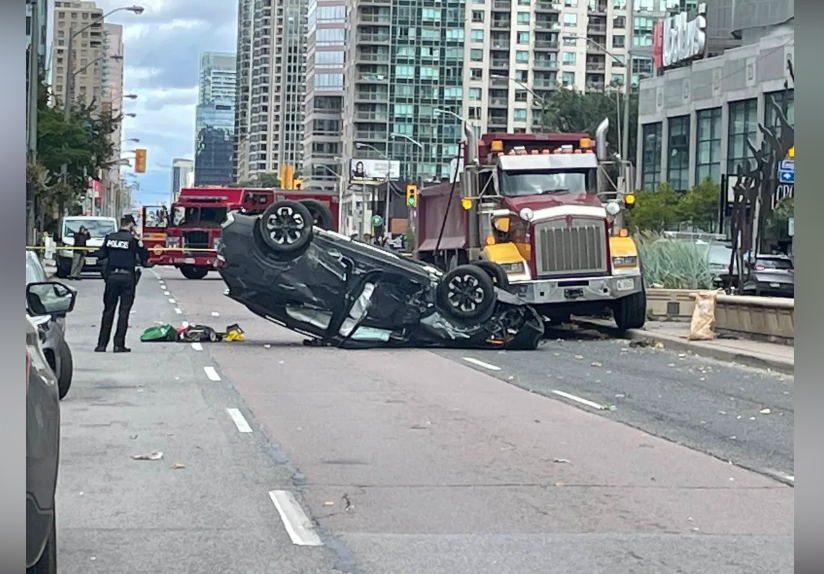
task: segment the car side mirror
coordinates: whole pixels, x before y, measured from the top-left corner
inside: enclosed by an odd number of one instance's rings
[[[63,316],[72,311],[75,305],[77,292],[62,283],[54,282],[39,282],[27,285],[26,290],[26,299],[28,308],[31,313],[36,316],[50,315]]]

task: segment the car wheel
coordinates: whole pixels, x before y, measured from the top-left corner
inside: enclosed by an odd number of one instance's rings
[[[209,269],[205,267],[190,265],[185,265],[179,268],[183,276],[188,279],[197,280],[202,279],[208,275]]]
[[[38,562],[26,570],[26,574],[57,574],[57,556],[56,523],[56,515],[52,520],[52,526],[50,535],[43,552]]]
[[[458,319],[477,319],[489,313],[495,305],[496,299],[493,281],[486,271],[475,265],[460,265],[445,274],[439,286],[440,301],[444,311]]]
[[[619,330],[624,331],[631,329],[640,329],[645,325],[647,308],[645,290],[619,299],[615,302],[613,311],[614,319]]]
[[[509,286],[508,277],[503,267],[495,262],[488,260],[475,260],[470,263],[484,270],[490,277],[493,281],[494,286],[503,290],[508,290]]]
[[[319,201],[314,199],[304,199],[299,202],[307,207],[312,217],[314,225],[324,230],[334,230],[336,226],[332,212],[326,205]]]
[[[67,395],[72,383],[73,375],[73,357],[70,349],[67,343],[64,341],[61,345],[59,350],[60,356],[60,364],[58,376],[58,383],[59,399],[63,399]]]
[[[288,200],[274,202],[265,210],[260,219],[260,231],[263,240],[270,249],[277,253],[289,253],[299,250],[304,247],[312,240],[313,218],[308,208],[300,202]]]

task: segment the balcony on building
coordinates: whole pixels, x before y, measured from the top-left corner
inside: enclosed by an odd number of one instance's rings
[[[500,11],[504,11],[508,13],[511,12],[512,4],[510,0],[493,0],[492,10],[493,12]]]
[[[505,111],[504,113],[490,113],[487,120],[488,128],[490,132],[502,131],[506,131],[508,127],[508,115]]]
[[[360,6],[358,17],[358,21],[363,24],[369,23],[376,24],[391,24],[391,15],[390,8],[377,7],[371,6]]]
[[[495,108],[508,109],[509,105],[508,96],[508,90],[493,89],[489,91],[489,101],[488,108]]]
[[[491,77],[490,80],[490,85],[493,87],[508,89],[510,85],[511,80],[508,79],[508,77]]]
[[[586,90],[597,91],[603,91],[606,87],[603,75],[593,74],[587,73],[585,82]]]
[[[384,86],[372,86],[376,88],[380,87],[384,89],[364,89],[369,86],[365,86],[355,91],[355,100],[368,102],[373,101],[384,101],[388,100],[389,94],[388,87]]]
[[[491,30],[511,30],[511,19],[509,15],[498,14],[494,14],[490,26]]]
[[[588,4],[588,14],[593,15],[606,15],[608,8],[608,3],[604,0],[590,0]]]
[[[497,58],[493,56],[490,62],[490,69],[496,70],[496,73],[499,73],[503,75],[508,75],[509,63],[509,58]]]
[[[509,50],[511,43],[511,38],[509,32],[492,32],[491,37],[491,47],[494,49],[498,49]]]
[[[534,9],[537,14],[553,13],[557,15],[561,12],[563,5],[562,0],[537,0],[534,5]]]
[[[355,116],[355,120],[359,122],[372,122],[385,124],[389,118],[388,109],[386,104],[356,104]]]
[[[537,32],[534,44],[534,51],[552,51],[557,52],[559,48],[557,34],[553,33],[543,33]]]
[[[358,65],[358,74],[357,79],[359,84],[388,84],[390,80],[389,67],[385,65],[366,64]]]
[[[364,47],[359,49],[355,58],[357,62],[388,63],[390,62],[390,53],[388,49],[374,49],[374,47]]]
[[[595,44],[591,42],[587,42],[586,50],[588,55],[591,54],[599,54],[606,55],[606,51],[602,45]]]
[[[360,26],[357,35],[357,42],[362,45],[365,44],[390,44],[391,36],[388,32],[385,27],[379,26]]]
[[[386,6],[390,6],[393,4],[393,0],[359,0],[359,3],[363,5],[364,4],[377,5]]]
[[[599,73],[603,74],[606,70],[606,61],[604,57],[597,55],[588,55],[586,63],[586,71],[590,73]]]
[[[557,85],[557,73],[542,73],[536,72],[532,84],[535,89],[543,88],[544,89],[555,88]]]
[[[536,14],[535,25],[535,30],[553,30],[555,31],[560,30],[560,23],[557,14]]]
[[[388,138],[388,131],[385,129],[356,129],[354,133],[355,139],[360,142],[386,142]]]
[[[544,56],[536,56],[533,62],[533,69],[537,71],[540,70],[555,70],[558,68],[557,59],[553,58],[549,58]]]

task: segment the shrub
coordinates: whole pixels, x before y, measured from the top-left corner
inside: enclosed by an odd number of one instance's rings
[[[709,265],[709,250],[708,246],[685,241],[665,239],[655,234],[643,234],[635,237],[639,255],[643,268],[643,276],[645,283],[648,287],[654,284],[659,284],[668,289],[712,289],[713,275]]]

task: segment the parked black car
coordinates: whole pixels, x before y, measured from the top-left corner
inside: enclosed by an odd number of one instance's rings
[[[73,356],[65,337],[65,317],[61,315],[32,315],[27,304],[27,313],[34,324],[38,329],[43,352],[49,365],[56,375],[58,380],[59,396],[61,400],[67,395],[73,378]],[[36,254],[31,251],[26,251],[26,285],[47,282],[46,274]]]
[[[758,255],[752,264],[749,278],[741,288],[741,293],[745,295],[768,296],[794,298],[794,263],[790,258],[784,255]]]
[[[544,332],[543,321],[536,311],[514,295],[496,286],[506,279],[506,274],[489,261],[487,265],[462,265],[446,273],[420,262],[401,257],[385,249],[354,240],[333,231],[313,227],[313,216],[301,202],[280,201],[273,204],[258,218],[232,212],[224,223],[218,255],[218,270],[228,287],[226,294],[260,316],[293,330],[336,346],[352,348],[382,346],[433,346],[535,349]]]
[[[60,416],[58,381],[44,354],[38,329],[32,322],[31,317],[48,316],[64,316],[74,309],[76,293],[64,285],[58,283],[38,282],[27,284],[26,291],[28,313],[26,319],[26,562],[27,574],[55,574],[57,570],[56,512],[55,497],[59,462]]]

